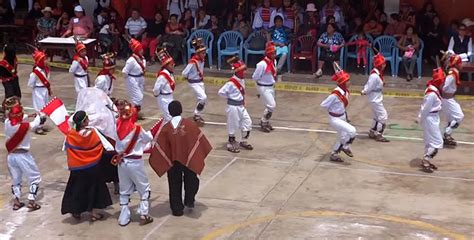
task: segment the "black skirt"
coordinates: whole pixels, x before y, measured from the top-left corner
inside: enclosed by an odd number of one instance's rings
[[[115,152],[110,152],[104,151],[100,163],[99,163],[104,180],[107,183],[112,182],[119,183],[117,166],[112,165],[111,162],[112,157],[115,155]]]
[[[62,202],[61,211],[62,214],[72,213],[73,214],[79,214],[88,211],[89,213],[93,209],[103,209],[113,204],[109,192],[102,175],[100,165],[95,166],[84,170],[71,171],[70,176],[65,191]]]

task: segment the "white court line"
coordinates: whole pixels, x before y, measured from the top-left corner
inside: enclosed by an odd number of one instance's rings
[[[207,181],[200,187],[200,191],[201,191],[206,188],[207,185],[211,182],[218,176],[223,172],[236,161],[237,161],[238,157],[234,157],[230,162],[225,165],[222,169],[215,174]],[[161,227],[167,221],[168,221],[171,216],[172,215],[168,215],[142,239],[144,240],[148,239],[151,235]]]

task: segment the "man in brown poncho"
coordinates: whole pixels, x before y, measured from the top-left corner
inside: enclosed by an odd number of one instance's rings
[[[161,177],[167,172],[168,177],[170,205],[173,216],[183,216],[183,211],[185,206],[190,209],[194,208],[195,196],[199,188],[199,180],[196,174],[200,175],[205,165],[204,160],[212,149],[211,145],[194,121],[187,119],[181,118],[182,107],[179,101],[172,101],[168,107],[172,119],[161,128],[155,136],[154,145],[152,149],[149,161],[151,166],[157,174]],[[185,191],[184,206],[182,196],[182,189],[183,181]]]

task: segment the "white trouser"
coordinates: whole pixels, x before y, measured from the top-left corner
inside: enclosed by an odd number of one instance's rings
[[[29,186],[29,191],[28,200],[35,200],[41,179],[40,173],[34,159],[31,154],[27,153],[11,153],[7,155],[8,169],[12,178],[12,191],[15,198],[21,198],[21,188],[22,178],[24,175],[27,179]]]
[[[275,94],[275,90],[273,86],[257,86],[257,89],[263,104],[265,108],[261,121],[264,122],[268,122],[269,118],[264,117],[266,116],[274,111],[276,107]]]
[[[76,93],[78,93],[83,89],[88,87],[88,77],[86,76],[82,77],[74,77],[75,89]]]
[[[144,83],[144,77],[136,77],[126,76],[125,80],[125,84],[127,89],[127,93],[130,99],[131,103],[135,105],[136,106],[142,106],[143,101]]]
[[[46,87],[34,87],[32,91],[32,100],[35,111],[39,112],[39,113],[42,118],[46,118],[46,115],[40,111],[49,101],[49,96],[48,91]],[[44,123],[43,121],[41,125],[41,128]]]
[[[191,88],[195,93],[197,100],[197,104],[199,105],[200,103],[203,107],[207,102],[207,96],[205,92],[205,87],[203,82],[198,82],[200,83],[188,83]],[[200,116],[202,113],[203,109],[198,109],[198,107],[197,106],[193,114]]]
[[[442,149],[443,147],[443,140],[439,126],[440,122],[440,118],[438,113],[431,113],[427,115],[425,119],[421,119],[420,122],[423,129],[423,136],[425,147],[425,155],[427,155],[431,154],[434,150],[435,149]]]
[[[387,119],[388,119],[388,115],[386,110],[384,106],[382,101],[378,102],[370,102],[373,114],[373,120],[372,129],[376,130],[377,132],[382,133],[384,124],[385,124]]]
[[[120,191],[120,198],[121,212],[118,220],[120,225],[125,225],[130,221],[131,213],[128,204],[130,200],[130,196],[135,190],[138,191],[140,198],[140,202],[139,206],[137,210],[137,214],[142,215],[148,215],[149,207],[150,190],[150,186],[147,175],[146,176],[144,165],[144,161],[141,159],[130,159],[124,158],[122,163],[118,167],[118,172]]]
[[[345,114],[340,117],[337,117],[329,116],[329,122],[330,126],[336,130],[337,134],[337,140],[334,146],[333,147],[333,151],[337,152],[342,144],[343,149],[344,147],[346,150],[349,146],[349,142],[351,138],[355,138],[356,134],[356,128],[347,122]]]
[[[161,109],[164,120],[166,122],[170,121],[172,117],[171,116],[168,109],[169,104],[173,101],[173,95],[171,94],[169,95],[160,95],[157,97],[157,101],[160,109]]]
[[[446,99],[442,98],[442,109],[446,116],[446,117],[448,124],[447,128],[445,129],[445,133],[450,134],[452,134],[454,128],[458,128],[457,127],[462,121],[464,117],[464,115],[459,103],[458,104],[454,98]]]
[[[245,107],[243,106],[238,106],[228,105],[226,110],[227,118],[227,128],[229,136],[235,136],[236,132],[240,129],[242,134],[241,133],[241,138],[241,142],[244,135],[245,137],[244,132],[250,131],[252,127],[252,121]]]

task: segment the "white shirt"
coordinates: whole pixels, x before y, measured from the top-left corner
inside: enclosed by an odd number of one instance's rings
[[[104,92],[108,95],[110,96],[112,94],[113,88],[112,80],[109,75],[98,75],[95,81],[95,88],[101,89]]]
[[[155,97],[159,96],[160,94],[164,94],[173,93],[173,91],[168,81],[164,76],[160,75],[159,75],[156,81],[153,89],[153,93]],[[175,81],[174,77],[175,76],[166,69],[163,69],[164,73],[165,74],[169,75],[173,81]]]
[[[172,117],[171,122],[172,126],[174,127],[172,128],[177,128],[179,124],[181,121],[182,117],[180,116],[174,116],[176,117]]]
[[[81,75],[87,75],[88,72],[82,68],[82,67],[79,63],[79,62],[74,60],[71,65],[69,69],[69,72],[74,74]],[[85,60],[86,58],[88,62],[88,58],[86,55]]]
[[[129,57],[125,64],[124,68],[122,70],[123,73],[137,76],[138,75],[144,74],[144,73],[140,65],[137,61],[132,55],[131,57]],[[143,57],[142,61],[144,66],[146,67],[146,61]]]
[[[334,94],[330,94],[320,105],[322,107],[327,109],[329,113],[330,112],[336,114],[344,114],[345,112],[345,107],[343,102]],[[334,90],[338,91],[344,95],[348,98],[348,94],[343,90],[339,87],[336,87]]]
[[[267,66],[266,62],[262,60],[258,63],[254,72],[252,76],[252,79],[261,84],[268,85],[275,84],[275,80],[271,72],[266,73],[265,71]],[[276,71],[276,66],[275,69]]]
[[[152,134],[148,131],[145,131],[142,127],[135,145],[130,152],[130,153],[123,157],[125,157],[135,155],[139,156],[143,155],[144,150],[147,144],[153,140],[153,138]],[[116,149],[117,153],[122,153],[125,151],[133,137],[135,130],[132,130],[124,139],[120,140],[117,137],[116,144]]]
[[[452,37],[451,36],[448,47],[448,52],[454,53],[459,55],[464,63],[469,61],[469,58],[472,54],[472,45],[473,45],[472,41],[472,37],[470,37],[468,44],[468,49],[467,53],[456,53],[453,51],[454,45],[454,38]],[[465,36],[463,39],[467,37],[469,36]]]
[[[443,92],[448,94],[452,94],[456,93],[457,89],[456,80],[454,76],[450,74],[446,77],[443,87]]]
[[[440,98],[438,97],[436,93],[431,92],[427,94],[425,94],[421,108],[418,116],[420,120],[426,119],[426,116],[431,112],[437,112],[441,110],[442,106],[442,102]],[[433,90],[439,93],[438,89],[435,87],[431,85],[429,85],[425,92],[429,89]]]
[[[375,73],[370,74],[369,78],[362,91],[365,94],[367,94],[369,101],[375,103],[379,103],[383,101],[383,92],[382,94],[383,86],[383,82],[379,75],[380,75],[380,73],[378,69],[374,68]]]
[[[5,127],[5,137],[6,137],[5,141],[8,141],[18,130],[20,126],[20,124],[18,124],[14,126],[12,126],[10,120],[7,118],[4,125]],[[22,149],[29,150],[30,148],[30,141],[31,137],[29,132],[27,132],[23,140],[17,147],[17,149]],[[39,114],[38,114],[33,121],[29,123],[30,130],[34,131],[40,124],[40,118]],[[23,119],[25,121],[28,117],[25,113]]]
[[[191,80],[198,80],[202,79],[202,78],[199,74],[198,70],[196,68],[194,63],[188,63],[187,65],[182,72],[182,74],[186,79]],[[204,67],[204,61],[198,61],[200,62],[196,65],[199,67],[201,73],[203,73]]]
[[[129,34],[132,35],[137,35],[141,30],[146,29],[147,25],[146,21],[141,17],[140,17],[136,20],[135,20],[130,17],[127,21],[125,25],[125,29],[128,30]]]
[[[32,88],[37,87],[43,87],[44,85],[36,74],[32,72],[30,75],[30,77],[28,83],[28,87]],[[35,69],[39,70],[46,78],[49,82],[50,81],[49,77],[51,76],[48,74],[42,69],[38,67],[35,67]]]
[[[109,34],[110,25],[108,24],[106,24],[100,29],[99,34]]]
[[[226,83],[219,89],[218,94],[219,96],[233,100],[237,101],[241,101],[244,100],[244,96],[242,95],[240,91],[234,83],[230,81],[229,81]],[[245,90],[245,80],[243,79],[241,79],[234,75],[233,78],[237,80],[242,86]]]

